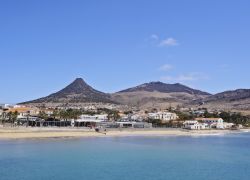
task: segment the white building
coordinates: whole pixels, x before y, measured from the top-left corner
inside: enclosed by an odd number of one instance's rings
[[[175,113],[165,112],[159,112],[155,113],[148,113],[148,117],[151,119],[158,119],[163,121],[167,121],[174,120],[178,119],[178,117]]]
[[[91,105],[83,107],[84,110],[96,110],[98,108],[94,107],[96,106]]]
[[[205,129],[209,126],[208,125],[204,123],[199,123],[198,121],[194,120],[188,120],[190,121],[186,121],[182,124],[184,125],[184,129],[196,130],[200,130]]]
[[[197,118],[194,120],[199,121],[203,123],[208,124],[210,128],[223,129],[224,129],[224,120],[221,118]]]
[[[150,123],[143,122],[127,121],[117,121],[119,122],[114,122],[119,125],[120,128],[152,128],[152,124]]]
[[[10,104],[0,104],[0,109],[6,109],[12,107]]]
[[[102,114],[100,115],[81,115],[80,118],[82,120],[101,120],[105,121],[108,120],[108,115],[106,114]]]
[[[81,115],[79,120],[86,120],[87,121],[88,120],[93,121],[94,120],[103,121],[107,121],[108,119],[108,115],[106,114],[102,114],[100,115]]]
[[[224,129],[230,129],[234,127],[236,125],[233,123],[227,123],[225,122],[223,123]]]
[[[103,114],[101,115],[82,115],[81,114],[80,119],[74,120],[72,120],[71,125],[73,126],[77,125],[75,126],[94,126],[98,123],[102,123],[103,122],[108,121],[108,116],[107,114]]]

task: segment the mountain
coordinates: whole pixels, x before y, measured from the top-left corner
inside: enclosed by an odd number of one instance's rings
[[[211,95],[209,93],[194,89],[188,87],[179,83],[173,84],[168,84],[161,82],[157,81],[159,82],[153,82],[147,83],[131,88],[124,90],[123,90],[117,93],[135,92],[142,91],[153,92],[155,91],[163,93],[171,93],[176,92],[176,93],[180,92],[197,95]]]
[[[183,105],[192,101],[205,98],[211,95],[209,93],[194,89],[178,83],[174,84],[168,84],[160,82],[149,82],[151,83],[146,83],[141,85],[124,90],[120,91],[116,93],[112,94],[112,99],[119,103],[134,106],[136,106],[140,108],[165,108],[171,106]]]
[[[215,108],[219,109],[236,110],[250,110],[250,89],[236,89],[238,90],[228,91],[227,91],[213,95],[210,96],[203,99],[202,100],[203,106],[211,109]]]
[[[104,93],[94,89],[89,85],[81,78],[77,78],[76,80],[69,85],[63,89],[46,97],[22,103],[20,104],[41,105],[54,105],[58,106],[66,104],[81,105],[92,103],[107,104],[105,103],[118,104],[131,106],[137,107],[141,109],[158,108],[166,108],[170,106],[170,105],[174,107],[178,105],[185,107],[205,107],[209,109],[234,110],[246,111],[250,111],[250,89],[240,89],[232,91],[227,91],[213,95],[206,92],[200,91],[178,83],[174,84],[168,84],[160,82],[153,82],[147,83],[111,94]]]
[[[90,86],[81,78],[77,78],[76,80],[69,85],[63,89],[46,97],[22,103],[20,104],[25,104],[44,103],[93,103],[114,103],[111,99],[111,95],[96,90]]]
[[[227,91],[213,95],[205,99],[205,101],[226,101],[231,102],[235,101],[244,100],[250,98],[250,89],[236,89],[238,90],[231,91]]]

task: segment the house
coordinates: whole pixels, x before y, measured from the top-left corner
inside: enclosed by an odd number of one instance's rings
[[[196,110],[192,111],[192,113],[198,116],[200,116],[204,115],[206,111],[204,110]]]
[[[43,125],[43,122],[46,120],[36,117],[28,116],[30,117],[18,117],[17,119],[16,126],[17,124],[19,125],[34,126],[39,126],[39,127]]]
[[[195,120],[209,125],[210,128],[223,129],[224,129],[224,120],[221,118],[196,118]]]
[[[94,106],[92,105],[91,105],[87,106],[85,106],[82,108],[86,111],[93,111],[98,109]]]
[[[119,121],[115,123],[118,124],[118,127],[123,128],[152,128],[152,124],[150,123],[143,122],[127,121]]]
[[[6,113],[10,112],[14,113],[16,112],[18,113],[18,117],[33,116],[35,116],[39,114],[39,109],[37,108],[21,107],[12,107],[14,108],[9,108],[6,112]]]
[[[131,114],[131,118],[130,116],[131,120],[138,121],[143,121],[145,118],[146,117],[140,114],[133,114],[132,116]]]
[[[39,110],[39,114],[40,112],[44,112],[46,115],[51,116],[54,114],[55,109],[51,108],[40,108]]]
[[[236,126],[235,125],[234,123],[227,123],[225,122],[223,123],[224,129],[230,129]]]
[[[80,118],[82,120],[98,120],[107,121],[108,119],[108,114],[100,114],[96,115],[81,115]]]
[[[167,121],[174,120],[178,119],[178,117],[175,113],[167,112],[163,112],[159,111],[161,112],[152,113],[148,113],[148,118],[151,119],[158,119],[163,121]]]
[[[130,121],[136,121],[136,122],[140,121],[140,122],[144,121],[147,117],[145,114],[141,113],[132,113],[132,112],[129,114],[125,114],[120,112],[119,115],[121,120]]]
[[[192,130],[198,130],[207,129],[208,127],[208,125],[204,123],[199,123],[198,121],[194,120],[189,120],[187,121],[186,121],[183,123],[184,127],[182,128]]]
[[[7,109],[13,107],[9,104],[0,104],[0,109]]]
[[[83,126],[95,126],[99,123],[105,122],[108,121],[108,115],[106,114],[103,114],[99,115],[81,115],[80,118],[72,122],[72,126],[78,126],[76,127]]]

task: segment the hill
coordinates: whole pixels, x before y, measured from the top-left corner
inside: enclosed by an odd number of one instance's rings
[[[210,96],[203,99],[202,100],[203,105],[201,106],[211,109],[216,109],[235,110],[244,110],[249,111],[250,109],[250,89],[236,89],[238,90],[228,91],[227,91],[213,95]]]
[[[168,84],[160,82],[149,82],[151,83],[146,83],[141,85],[124,90],[120,91],[116,93],[112,94],[112,99],[119,103],[128,105],[132,106],[136,106],[140,108],[165,108],[171,106],[183,105],[184,104],[198,99],[202,99],[211,95],[209,93],[194,89],[178,83],[174,84]]]
[[[111,94],[104,93],[93,88],[89,85],[81,78],[77,78],[76,80],[66,87],[59,91],[48,96],[34,100],[22,103],[21,104],[57,106],[60,106],[66,104],[81,106],[82,107],[86,104],[96,103],[101,104],[107,104],[126,105],[130,107],[136,107],[141,109],[164,108],[180,106],[187,107],[204,107],[210,109],[230,110],[245,111],[245,112],[250,111],[250,89],[239,89],[232,91],[227,91],[213,95],[206,92],[191,88],[180,83],[172,84],[168,84],[160,82],[153,82],[147,83]]]
[[[81,78],[77,78],[76,80],[69,85],[63,89],[57,92],[45,97],[30,101],[22,103],[20,104],[33,104],[40,103],[38,104],[47,103],[96,103],[114,103],[111,99],[111,95],[96,90],[89,85]]]

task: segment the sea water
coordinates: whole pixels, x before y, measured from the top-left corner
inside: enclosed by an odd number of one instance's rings
[[[116,137],[94,138],[68,139],[21,140],[5,140],[0,141],[0,180],[250,180],[250,133],[242,134],[236,134],[216,136],[177,137],[173,136],[169,137]]]

